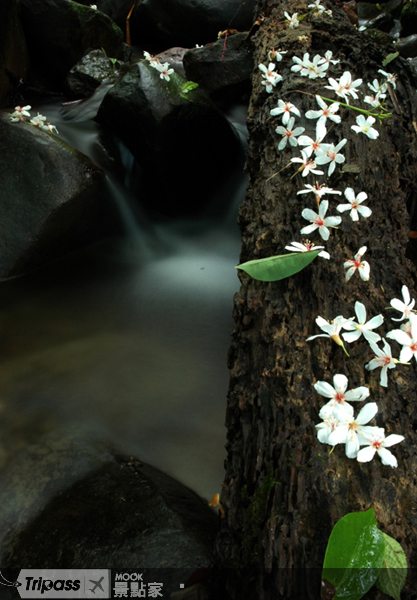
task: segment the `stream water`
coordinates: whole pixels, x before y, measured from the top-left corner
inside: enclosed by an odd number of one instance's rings
[[[132,159],[127,151],[123,150],[126,169],[126,186],[109,179],[109,187],[125,224],[126,236],[104,240],[23,277],[1,282],[0,339],[0,464],[6,464],[11,455],[50,432],[76,433],[107,440],[123,453],[135,455],[181,481],[208,499],[218,492],[223,480],[226,398],[229,377],[226,362],[232,324],[232,298],[239,285],[234,265],[239,261],[240,237],[236,222],[238,206],[245,193],[247,179],[240,173],[231,173],[230,180],[217,192],[229,208],[217,213],[213,210],[198,218],[153,222],[140,208],[133,210],[135,202],[128,190]],[[100,163],[98,127],[92,120],[100,101],[97,96],[87,102],[61,107],[61,101],[33,108],[43,114],[58,128],[61,137]],[[244,137],[243,116],[236,113],[232,116]]]

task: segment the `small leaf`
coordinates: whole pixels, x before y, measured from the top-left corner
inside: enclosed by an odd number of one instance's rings
[[[199,84],[191,81],[187,81],[180,86],[180,90],[185,94],[189,93],[191,91],[199,86]]]
[[[382,66],[385,67],[396,58],[399,56],[399,52],[395,52],[388,55],[387,56],[382,62]]]
[[[405,582],[407,574],[407,563],[405,554],[399,543],[393,538],[383,533],[384,538],[386,543],[386,547],[381,570],[378,579],[376,583],[378,588],[396,600],[400,600],[400,594]]]
[[[306,252],[285,254],[246,262],[234,268],[240,269],[246,272],[255,279],[262,281],[277,281],[288,277],[300,271],[315,259],[322,250],[314,250]]]
[[[377,579],[380,571],[385,550],[385,541],[383,535],[377,528],[373,508],[365,512],[350,513],[338,521],[334,527],[330,537],[326,551],[322,574],[322,579],[327,582],[327,588],[331,584],[337,589],[333,599],[358,600],[370,589]]]

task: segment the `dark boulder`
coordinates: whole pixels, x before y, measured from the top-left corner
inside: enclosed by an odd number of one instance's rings
[[[110,58],[101,50],[93,50],[83,57],[81,61],[74,66],[69,72],[64,84],[64,90],[68,95],[73,97],[82,98],[90,95],[103,83],[111,83],[122,77],[129,69],[129,65]]]
[[[201,88],[194,89],[187,94],[182,93],[181,86],[187,81],[174,71],[169,81],[162,80],[158,71],[145,60],[133,66],[128,74],[107,93],[99,109],[97,120],[124,142],[137,160],[143,172],[143,183],[140,201],[155,212],[170,216],[202,212],[210,196],[234,166],[242,160],[239,140],[228,122]]]
[[[241,31],[246,31],[251,28],[254,18],[255,0],[248,0],[244,2],[236,0],[138,0],[130,20],[132,41],[138,43],[161,44],[167,46],[180,46],[189,47],[215,41],[219,32],[229,27]]]
[[[395,47],[396,51],[398,51],[402,57],[409,58],[413,58],[417,57],[417,34],[413,34],[403,38],[402,38],[396,43]]]
[[[57,137],[25,122],[11,123],[8,113],[1,113],[0,118],[0,220],[1,224],[0,247],[0,277],[18,275],[47,263],[77,248],[87,245],[109,232],[110,218],[105,218],[107,207],[104,192],[105,173],[84,155],[67,145]]]
[[[135,0],[95,0],[94,2],[91,0],[79,0],[79,3],[88,6],[95,4],[100,11],[106,14],[125,32],[126,20],[129,13]]]
[[[214,541],[218,528],[218,517],[198,495],[167,475],[135,458],[118,456],[103,444],[96,441],[86,441],[80,437],[51,434],[38,443],[30,445],[10,462],[1,475],[0,555],[2,567],[49,568],[96,568],[171,569],[169,576],[178,591],[181,580],[185,581],[194,570],[209,565]]]
[[[187,78],[198,83],[211,97],[219,105],[228,104],[238,101],[244,93],[250,92],[251,86],[251,77],[253,69],[253,49],[252,42],[247,37],[247,32],[228,36],[227,40],[219,40],[213,44],[189,50],[184,57],[184,67]]]
[[[104,48],[109,57],[118,58],[122,50],[123,34],[117,25],[106,15],[99,11],[68,0],[22,0],[20,6],[20,14],[28,45],[33,68],[46,75],[56,84],[61,85],[69,71],[85,54],[87,50]]]
[[[25,79],[29,68],[29,59],[22,27],[18,17],[17,4],[17,0],[3,0],[0,3],[0,107],[8,104],[8,95],[18,86],[21,79]]]

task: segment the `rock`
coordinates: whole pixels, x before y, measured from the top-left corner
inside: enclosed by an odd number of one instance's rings
[[[242,33],[229,36],[226,41],[222,39],[211,45],[207,45],[201,48],[195,48],[188,51],[184,57],[184,66],[187,78],[196,82],[209,93],[212,99],[219,105],[230,104],[239,100],[243,93],[251,91],[251,77],[253,69],[253,48],[251,40],[246,40],[248,33]]]
[[[243,3],[239,0],[165,0],[138,0],[130,20],[130,25],[133,43],[163,44],[167,46],[174,46],[193,47],[196,43],[201,44],[215,41],[219,32],[229,27],[241,31],[248,31],[252,26],[254,19],[255,0],[247,0]]]
[[[7,99],[12,90],[16,88],[19,84],[20,79],[25,79],[29,68],[29,59],[25,39],[20,21],[18,17],[17,6],[17,0],[3,0],[0,4],[0,107],[8,104]]]
[[[108,16],[101,12],[68,0],[22,0],[20,6],[20,14],[28,45],[33,67],[49,76],[54,83],[61,85],[70,70],[85,54],[87,50],[104,48],[109,57],[119,58],[122,49],[123,33]]]
[[[79,0],[79,3],[88,6],[95,4],[98,10],[106,14],[124,31],[126,26],[126,19],[133,5],[135,0],[95,0],[94,2],[91,0]]]
[[[175,590],[199,567],[209,565],[214,541],[218,528],[218,517],[199,496],[167,475],[133,457],[118,456],[104,444],[96,441],[87,441],[78,436],[50,434],[41,441],[29,446],[12,460],[0,476],[1,484],[0,547],[2,568],[14,568],[24,564],[26,568],[97,568],[172,569],[169,574]]]
[[[405,37],[417,33],[416,23],[417,21],[417,6],[416,2],[409,1],[405,3],[402,9],[400,17],[401,22],[403,29],[401,34]]]
[[[365,21],[369,21],[379,16],[382,12],[382,8],[378,5],[374,3],[366,2],[357,2],[357,12],[358,18]]]
[[[399,52],[401,56],[408,58],[408,57],[412,58],[417,57],[417,34],[413,34],[404,38],[399,39],[395,45],[395,49]]]
[[[186,81],[182,76],[174,72],[169,81],[162,80],[158,71],[145,60],[133,66],[128,74],[107,93],[99,109],[97,120],[124,142],[137,160],[143,172],[141,202],[150,210],[165,215],[197,214],[203,210],[214,189],[218,189],[222,180],[242,158],[238,138],[224,117],[201,88],[194,89],[186,95],[182,93],[180,88]]]
[[[188,49],[186,48],[174,47],[176,48],[171,48],[163,52],[159,53],[156,57],[161,63],[168,62],[170,66],[175,69],[175,71],[185,77],[185,71],[183,63],[183,59]]]
[[[90,52],[78,63],[70,70],[64,84],[64,91],[69,95],[73,97],[83,98],[93,93],[97,87],[103,83],[111,83],[122,77],[129,69],[129,65],[110,58],[101,50],[94,50]]]
[[[377,29],[383,32],[388,33],[391,31],[394,26],[394,19],[389,15],[383,12],[371,20],[361,21],[361,25],[362,24],[369,28]]]
[[[107,201],[104,194],[105,173],[85,156],[61,141],[58,137],[40,130],[27,122],[11,123],[8,113],[0,113],[0,180],[2,184],[2,192],[0,196],[0,211],[2,228],[0,238],[0,277],[7,277],[21,274],[51,261],[75,249],[88,244],[109,232],[111,217],[106,218]]]

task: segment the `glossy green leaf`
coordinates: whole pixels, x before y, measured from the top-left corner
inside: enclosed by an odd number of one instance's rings
[[[333,600],[359,600],[370,589],[377,579],[380,571],[385,551],[385,542],[382,532],[377,529],[373,508],[365,512],[350,513],[338,521],[334,527],[330,537],[326,551],[322,574],[322,579],[333,585],[336,591]]]
[[[377,587],[396,600],[400,600],[400,594],[405,582],[407,574],[407,562],[405,554],[399,543],[391,537],[383,533],[386,545],[385,553],[383,559],[382,567],[377,582]]]
[[[399,52],[395,52],[388,55],[387,56],[382,62],[382,66],[385,67],[396,58],[399,56]]]
[[[313,250],[308,252],[292,253],[281,255],[245,262],[235,268],[243,270],[255,279],[262,281],[277,281],[288,277],[300,271],[313,261],[322,250]]]
[[[199,86],[199,84],[191,81],[187,81],[180,86],[180,90],[184,93],[186,94],[188,93]]]

